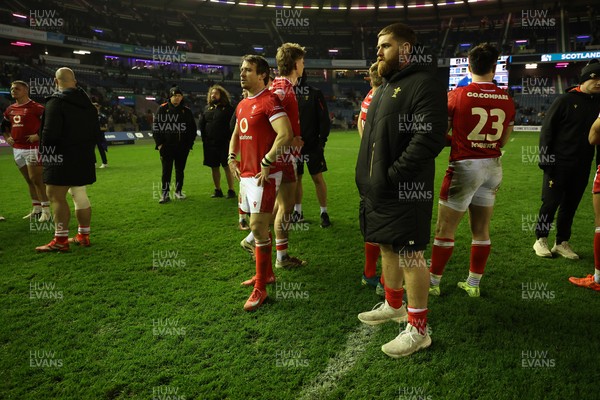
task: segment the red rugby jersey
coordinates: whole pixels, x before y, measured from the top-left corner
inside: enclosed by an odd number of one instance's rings
[[[261,171],[261,167],[260,163],[262,159],[271,149],[277,135],[270,123],[281,117],[286,116],[284,109],[276,95],[265,89],[254,96],[248,97],[240,102],[236,109],[236,123],[239,129],[240,149],[240,153],[241,157],[240,166],[241,177],[254,177]],[[275,164],[271,168],[271,173],[279,171],[280,167]]]
[[[15,103],[10,105],[4,112],[4,119],[8,121],[11,127],[10,134],[15,142],[13,148],[24,149],[39,147],[39,141],[31,143],[26,140],[29,135],[39,134],[41,126],[41,119],[45,108],[40,104],[30,99],[27,103],[20,105]]]
[[[448,94],[448,109],[449,119],[452,124],[452,135],[450,161],[456,161],[465,159],[496,158],[501,156],[500,141],[507,128],[514,124],[515,110],[512,98],[504,91],[491,82],[474,82],[466,86],[457,88]]]

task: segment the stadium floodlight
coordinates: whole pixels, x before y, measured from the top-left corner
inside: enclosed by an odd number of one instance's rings
[[[144,98],[147,100],[154,101],[156,100],[156,98],[151,96],[148,96]]]
[[[529,63],[531,64],[526,64],[525,67],[527,69],[537,69],[537,63]]]
[[[14,42],[9,43],[14,46],[22,47],[31,46],[32,44],[28,42],[18,41]]]
[[[27,19],[28,17],[24,15],[16,13],[12,13],[12,16],[17,17],[15,18]]]
[[[94,32],[99,33],[103,33],[103,30],[101,29],[93,29]]]
[[[567,62],[560,62],[562,63],[557,63],[555,66],[555,68],[564,68],[568,67],[569,63]]]
[[[83,55],[87,55],[92,53],[91,52],[86,50],[75,50],[74,49],[73,54]]]
[[[327,51],[331,54],[337,54],[338,52],[338,50],[336,49],[330,49]]]
[[[176,43],[181,45],[185,45],[188,43],[185,41],[181,40],[177,40]]]
[[[528,43],[528,40],[526,39],[522,40],[515,40],[515,43],[520,44],[524,44]]]

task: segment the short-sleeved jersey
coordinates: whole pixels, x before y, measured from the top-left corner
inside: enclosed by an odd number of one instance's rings
[[[24,104],[12,104],[5,110],[4,114],[5,124],[10,126],[10,134],[15,142],[13,148],[24,149],[35,148],[39,147],[39,141],[31,143],[27,141],[27,136],[39,134],[41,126],[41,119],[45,108],[40,104],[32,100]]]
[[[271,122],[286,115],[279,99],[267,89],[264,90],[255,95],[242,100],[238,105],[236,109],[237,126],[239,130],[240,150],[241,159],[240,164],[241,177],[254,177],[261,171],[261,167],[260,163],[262,159],[271,149],[277,135],[272,126]],[[274,164],[271,169],[271,172],[277,172],[280,168]]]
[[[301,136],[301,130],[299,118],[299,112],[297,100],[293,84],[287,78],[281,77],[277,77],[273,80],[272,85],[269,89],[272,93],[276,94],[279,99],[280,100],[286,114],[287,114],[291,124],[294,136]]]
[[[366,122],[367,114],[373,95],[373,90],[372,87],[364,99],[361,104],[361,119],[360,124],[361,122],[363,129]]]
[[[466,86],[458,88],[448,94],[448,113],[452,128],[450,161],[456,161],[466,159],[496,158],[501,156],[500,141],[507,128],[514,124],[515,108],[512,98],[504,91],[491,82],[474,82]]]

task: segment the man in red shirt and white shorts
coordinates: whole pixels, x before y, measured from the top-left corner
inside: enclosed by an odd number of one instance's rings
[[[248,55],[243,57],[240,69],[241,86],[248,91],[248,97],[240,102],[236,109],[236,125],[230,143],[228,161],[231,172],[240,181],[239,200],[239,208],[246,213],[250,213],[250,226],[256,242],[256,274],[249,282],[254,284],[254,289],[244,306],[244,310],[251,311],[259,307],[267,297],[266,284],[274,282],[271,253],[272,247],[269,228],[276,199],[283,173],[280,166],[275,163],[277,156],[292,139],[292,129],[288,118],[278,98],[266,88],[269,77],[269,65],[262,56]],[[239,153],[241,162],[235,161]]]
[[[289,227],[292,222],[302,222],[292,220],[292,214],[295,201],[297,182],[295,157],[299,157],[302,144],[298,105],[294,87],[304,71],[304,61],[305,49],[299,45],[294,43],[284,43],[277,51],[276,58],[279,74],[268,89],[278,97],[290,121],[294,137],[291,145],[276,155],[276,164],[282,169],[282,178],[281,187],[277,197],[277,203],[275,209],[276,258],[276,268],[294,268],[306,265],[306,261],[288,255],[288,249]],[[242,248],[253,254],[253,236],[251,232],[241,243]]]
[[[23,218],[39,218],[40,222],[49,221],[51,217],[48,199],[42,177],[43,167],[39,155],[39,133],[41,126],[41,120],[45,107],[29,98],[29,85],[23,81],[14,81],[11,85],[11,96],[17,101],[5,110],[2,122],[2,131],[8,144],[13,147],[14,159],[16,164],[28,185],[33,207],[32,212]]]
[[[448,94],[449,131],[452,128],[451,143],[450,164],[443,182],[440,195],[438,215],[430,271],[430,295],[440,295],[439,285],[445,267],[453,251],[455,232],[465,212],[469,210],[472,239],[469,276],[466,282],[459,282],[457,286],[464,290],[472,297],[479,297],[479,283],[484,271],[491,248],[489,229],[496,193],[502,180],[501,149],[508,141],[514,121],[515,109],[513,101],[507,93],[492,82],[499,54],[498,50],[487,43],[476,46],[469,53],[469,70],[472,74],[473,80],[468,86],[460,87]]]

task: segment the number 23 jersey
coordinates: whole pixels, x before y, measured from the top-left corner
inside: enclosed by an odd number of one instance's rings
[[[458,88],[448,93],[448,113],[452,128],[450,161],[457,161],[467,159],[496,158],[501,156],[500,142],[508,127],[514,125],[515,109],[512,98],[504,91],[491,82],[474,82],[466,86]]]

